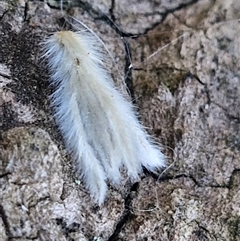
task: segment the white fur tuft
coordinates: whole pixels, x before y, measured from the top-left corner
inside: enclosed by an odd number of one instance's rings
[[[112,80],[103,66],[104,62],[104,58],[99,50],[99,46],[96,40],[91,36],[85,32],[59,31],[45,41],[45,52],[44,57],[48,58],[48,65],[51,71],[51,79],[57,88],[52,97],[55,114],[56,119],[68,149],[71,153],[76,162],[78,172],[79,172],[91,194],[99,204],[102,204],[106,196],[107,189],[106,178],[116,184],[120,182],[121,178],[120,168],[125,167],[131,179],[137,179],[142,172],[142,166],[145,166],[148,170],[153,171],[164,166],[164,155],[150,142],[148,137],[135,116],[132,105],[115,89]]]

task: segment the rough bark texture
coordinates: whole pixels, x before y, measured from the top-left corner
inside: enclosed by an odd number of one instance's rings
[[[235,0],[175,0],[151,1],[147,0],[119,1],[79,1],[75,0],[63,1],[63,12],[59,7],[59,3],[53,0],[46,2],[21,0],[17,1],[0,1],[0,199],[0,240],[110,240],[138,240],[205,241],[210,240],[235,241],[240,240],[240,73],[240,2]],[[94,204],[84,186],[76,181],[71,159],[66,153],[61,137],[54,122],[48,96],[52,92],[44,62],[40,62],[40,41],[50,33],[57,30],[70,27],[62,17],[73,16],[86,24],[101,37],[112,54],[115,61],[113,72],[119,86],[124,78],[139,112],[142,121],[149,131],[163,146],[164,151],[168,158],[168,168],[158,176],[149,173],[137,184],[131,185],[125,181],[119,188],[110,187],[108,199],[101,208]]]

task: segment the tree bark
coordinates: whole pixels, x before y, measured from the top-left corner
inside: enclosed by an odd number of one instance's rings
[[[62,7],[58,1],[50,0],[45,2],[24,0],[14,1],[0,2],[0,177],[0,240],[110,240],[136,240],[187,241],[226,240],[235,241],[240,240],[240,85],[240,1],[226,0],[135,1],[62,1]],[[84,186],[74,174],[75,169],[70,156],[66,153],[62,139],[54,120],[49,97],[53,90],[48,81],[49,75],[45,63],[41,58],[41,41],[55,31],[72,28],[70,23],[78,30],[81,26],[72,17],[84,23],[101,38],[112,55],[113,64],[110,70],[118,86],[125,92],[129,93],[139,113],[139,117],[147,130],[161,146],[168,159],[167,168],[158,175],[146,172],[139,183],[131,184],[127,179],[118,187],[109,186],[108,198],[102,207],[98,207],[92,200]]]

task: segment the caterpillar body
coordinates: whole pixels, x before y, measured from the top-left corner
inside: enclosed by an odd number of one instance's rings
[[[95,38],[91,35],[85,32],[60,31],[47,38],[44,43],[44,52],[43,56],[47,59],[49,69],[51,74],[50,78],[56,89],[52,96],[52,102],[55,112],[55,118],[59,127],[65,142],[66,147],[71,154],[76,163],[77,170],[91,194],[100,205],[104,202],[107,192],[107,179],[117,185],[121,179],[120,168],[125,168],[129,177],[135,181],[142,172],[142,166],[153,172],[164,166],[164,156],[151,141],[136,117],[131,103],[125,99],[115,87],[113,81],[104,66],[105,59],[102,53],[101,48]]]

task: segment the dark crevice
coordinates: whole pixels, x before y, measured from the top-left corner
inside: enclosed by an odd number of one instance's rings
[[[5,14],[9,13],[8,12],[7,10],[5,11],[4,11],[2,15],[0,17],[0,21],[4,18]]]
[[[197,75],[190,73],[192,72],[187,72],[186,74],[186,78],[189,78],[187,77],[191,78],[195,78],[200,84],[205,86],[206,84],[200,80],[200,79]]]
[[[235,175],[237,175],[240,171],[240,169],[234,169],[232,173],[231,174],[228,184],[227,185],[226,184],[227,188],[231,189],[232,188],[234,183],[234,179]]]
[[[201,187],[220,188],[226,188],[230,189],[232,180],[233,179],[231,175],[231,177],[229,183],[225,185],[216,185],[212,184],[208,185],[203,185],[197,181],[197,179],[191,175],[183,174],[173,175],[175,176],[168,175],[164,175],[160,176],[153,173],[151,176],[157,181],[166,182],[173,180],[184,178],[186,178],[191,179],[196,186]]]
[[[6,235],[8,236],[8,240],[10,241],[11,239],[10,235],[11,237],[10,227],[7,217],[4,210],[3,206],[0,204],[0,216],[2,219],[3,224],[5,228]]]
[[[154,174],[152,174],[156,180],[165,181],[173,180],[183,178],[187,178],[191,179],[194,183],[196,185],[199,187],[203,187],[218,188],[226,188],[230,189],[232,185],[233,181],[233,179],[236,173],[240,171],[240,169],[235,169],[232,173],[232,174],[229,181],[226,185],[203,185],[198,182],[196,178],[191,175],[184,174],[180,174],[173,176],[168,175],[162,176],[159,179],[158,175]]]
[[[224,111],[226,116],[227,116],[230,121],[238,121],[236,122],[240,123],[240,117],[239,116],[235,116],[231,114],[228,113],[228,109],[222,106],[218,103],[214,101],[211,102],[220,108]]]
[[[224,185],[203,185],[198,182],[192,175],[188,175],[183,173],[184,174],[179,174],[174,176],[168,175],[162,175],[159,179],[159,176],[153,173],[151,174],[154,179],[162,182],[172,180],[183,178],[187,178],[191,179],[194,183],[196,185],[199,187],[203,187],[218,188],[224,188],[231,189],[233,185],[233,181],[236,174],[240,172],[240,169],[234,169],[231,175],[228,183]]]
[[[199,222],[195,220],[194,221],[197,225],[199,229],[200,230],[198,230],[194,232],[195,234],[199,239],[200,240],[206,241],[209,240],[208,237],[203,233],[205,233],[211,237],[212,236],[210,232],[205,227],[201,226]],[[215,240],[217,240],[216,237],[215,238],[214,236]]]
[[[27,21],[27,23],[29,19],[27,19],[29,7],[29,5],[27,1],[24,8],[24,22]]]
[[[132,73],[131,63],[132,65],[131,57],[131,53],[129,45],[129,44],[123,37],[123,41],[125,49],[125,77],[124,79],[126,84],[133,103],[135,104],[134,90],[133,86]]]
[[[159,177],[159,175],[153,173],[152,175],[154,178],[154,179],[162,182],[178,179],[183,178],[187,178],[191,179],[194,183],[196,185],[200,187],[201,187],[201,183],[200,185],[197,180],[191,175],[189,175],[182,173],[184,174],[179,174],[174,176],[168,175],[163,175]]]
[[[115,0],[112,0],[111,3],[111,8],[109,10],[110,15],[113,22],[116,20],[114,13],[115,5]]]
[[[2,178],[11,174],[10,172],[5,172],[7,173],[0,174],[0,178]]]
[[[166,19],[168,15],[174,13],[174,12],[190,6],[194,4],[200,0],[192,0],[191,2],[185,3],[180,4],[179,6],[173,9],[168,9],[167,11],[163,13],[159,13],[162,17],[160,21],[153,24],[150,28],[146,28],[145,31],[141,34],[143,35],[147,34],[147,33],[155,28],[160,24]]]
[[[139,183],[135,183],[131,188],[129,193],[125,200],[125,210],[122,216],[117,224],[115,229],[113,233],[109,238],[107,241],[116,241],[118,240],[118,236],[125,224],[134,217],[134,216],[131,211],[131,204],[133,199],[132,194],[132,192],[137,192],[139,187]]]
[[[145,176],[145,177],[144,177],[140,180],[144,180],[146,177],[151,176],[154,180],[160,181],[158,182],[165,181],[165,179],[166,178],[167,178],[166,180],[168,180],[168,179],[167,176],[168,177],[165,173],[164,176],[162,172],[162,174],[160,173],[161,174],[154,173],[150,171],[143,166],[142,169],[143,167],[143,172]],[[164,171],[165,170],[161,171],[164,172]]]
[[[108,241],[116,241],[118,240],[118,236],[121,231],[123,227],[126,223],[127,221],[130,217],[131,213],[128,211],[126,212],[125,210],[125,213],[121,218],[117,225],[116,224],[116,228],[113,233],[109,238]]]
[[[226,115],[230,121],[238,121],[236,122],[240,123],[240,117],[232,115],[228,113],[226,113]]]
[[[12,79],[10,78],[12,77],[7,74],[0,72],[0,76],[5,77],[3,78]]]

